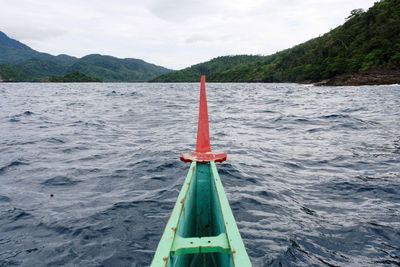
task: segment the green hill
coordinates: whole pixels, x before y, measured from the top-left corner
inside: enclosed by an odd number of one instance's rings
[[[0,82],[7,81],[24,81],[28,79],[27,77],[17,70],[11,65],[7,64],[0,64]]]
[[[234,66],[241,65],[248,66],[252,63],[257,62],[264,58],[261,56],[239,55],[234,56],[224,56],[215,58],[207,62],[194,65],[188,68],[178,71],[169,73],[158,77],[152,80],[152,82],[195,82],[199,81],[199,77],[202,75],[212,76],[216,73],[222,73],[230,70]]]
[[[19,63],[31,58],[42,58],[44,59],[52,57],[51,55],[39,52],[34,50],[22,43],[16,40],[9,38],[7,35],[0,31],[0,64],[13,63]]]
[[[254,58],[245,62],[228,62],[226,57],[217,58],[207,62],[196,65],[186,69],[164,75],[153,80],[154,81],[183,82],[197,80],[205,73],[208,81],[217,82],[316,82],[351,73],[361,80],[373,74],[382,78],[375,83],[385,83],[386,76],[400,69],[400,0],[384,0],[377,3],[366,12],[360,9],[353,10],[344,24],[319,37],[269,56]],[[224,68],[214,68],[220,65]]]
[[[96,54],[92,54],[81,58],[68,68],[68,72],[74,72],[78,71],[90,76],[101,78],[104,82],[116,82],[120,81],[131,82],[146,81],[163,74],[170,72],[170,70],[138,59],[121,59],[109,56],[104,56]]]
[[[33,58],[13,65],[13,67],[25,77],[27,77],[26,81],[44,81],[47,77],[55,75],[63,75],[67,73],[68,66],[65,62],[61,61],[56,57],[52,57],[48,59],[38,58]]]
[[[37,52],[24,44],[9,37],[0,31],[0,81],[45,81],[52,76],[62,76],[72,72],[79,72],[88,76],[96,77],[107,82],[140,82],[149,80],[166,73],[171,72],[169,69],[149,63],[139,59],[121,59],[109,56],[95,55],[89,55],[82,58],[77,58],[66,55],[53,56],[49,54]]]
[[[78,82],[102,82],[100,79],[88,76],[79,72],[72,72],[74,73],[69,73],[63,76],[51,76],[48,81],[51,82],[61,82],[65,83]]]

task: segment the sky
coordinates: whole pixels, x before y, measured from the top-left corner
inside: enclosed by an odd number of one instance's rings
[[[55,55],[64,54],[79,57],[94,53],[124,58],[139,58],[151,63],[177,70],[221,56],[242,54],[269,55],[319,36],[344,23],[352,10],[359,8],[366,10],[379,0],[200,0],[47,0],[0,0],[0,29],[10,37],[16,39],[38,51]]]

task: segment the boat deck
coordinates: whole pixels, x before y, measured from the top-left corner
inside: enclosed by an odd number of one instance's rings
[[[163,265],[159,265],[153,261],[153,266],[251,266],[251,265],[223,188],[216,166],[214,162],[204,163],[191,162],[192,163],[183,186],[169,220],[154,259],[163,259]]]

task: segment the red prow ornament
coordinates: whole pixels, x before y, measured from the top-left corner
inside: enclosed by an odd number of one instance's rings
[[[207,163],[211,161],[220,162],[224,162],[227,158],[227,154],[223,153],[213,154],[211,151],[210,141],[209,134],[209,125],[208,116],[207,103],[205,83],[205,76],[201,76],[200,98],[198,128],[197,135],[196,153],[180,153],[180,159],[185,162],[189,162],[196,161],[200,163]]]

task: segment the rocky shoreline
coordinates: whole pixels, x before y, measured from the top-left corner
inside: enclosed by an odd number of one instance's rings
[[[330,79],[315,83],[316,86],[348,86],[371,85],[379,85],[396,84],[400,84],[400,70],[368,70],[370,71],[365,71],[353,73],[349,73],[338,75]]]

